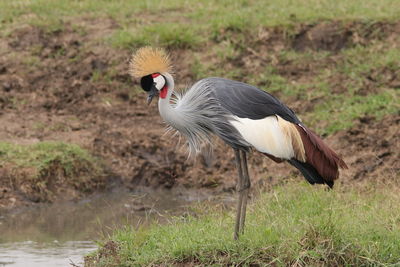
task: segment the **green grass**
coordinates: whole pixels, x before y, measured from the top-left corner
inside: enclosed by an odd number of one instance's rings
[[[307,117],[310,124],[315,126],[317,131],[323,134],[331,134],[344,129],[350,129],[356,119],[368,115],[372,115],[379,119],[388,114],[398,112],[399,108],[399,104],[396,99],[400,98],[399,92],[395,90],[386,90],[385,92],[363,96],[353,95],[349,97],[343,96],[334,96],[326,102],[317,106],[313,113]],[[317,127],[320,121],[326,122],[323,128]]]
[[[277,186],[272,192],[263,193],[256,202],[250,205],[247,218],[245,234],[237,241],[233,240],[234,213],[215,209],[200,208],[195,212],[202,215],[175,218],[167,225],[157,225],[136,230],[129,227],[117,230],[110,239],[116,242],[120,248],[115,258],[123,264],[118,266],[142,266],[158,264],[170,264],[190,261],[202,266],[213,265],[241,265],[258,264],[262,266],[266,264],[310,266],[343,266],[347,265],[366,266],[395,265],[400,263],[400,208],[398,204],[400,200],[398,192],[387,186],[361,192],[355,189],[328,191],[299,183]],[[98,258],[98,266],[115,266],[111,264],[113,257]]]
[[[301,22],[314,22],[320,20],[335,20],[339,17],[344,20],[390,20],[396,20],[400,12],[400,8],[396,0],[356,0],[350,1],[342,0],[333,2],[328,0],[314,0],[252,1],[220,1],[212,0],[195,2],[182,0],[137,1],[133,0],[129,1],[120,0],[114,1],[101,0],[67,1],[37,0],[24,0],[20,1],[0,1],[0,21],[2,26],[12,23],[33,23],[52,28],[62,26],[65,20],[73,22],[78,16],[112,18],[120,24],[124,30],[136,35],[137,28],[155,27],[156,35],[163,35],[164,31],[171,31],[169,24],[176,24],[177,32],[190,28],[190,35],[200,35],[204,39],[214,38],[222,34],[226,31],[252,31],[261,26],[271,26],[293,24]],[[153,42],[155,37],[146,31],[139,31],[141,37],[133,36],[134,40],[139,40],[145,43]],[[122,37],[116,35],[111,36],[118,39]]]
[[[112,17],[120,21],[127,23],[141,19],[140,15],[144,13],[152,14],[156,17],[167,21],[173,19],[170,13],[205,23],[211,21],[211,25],[218,28],[222,27],[236,29],[257,25],[274,25],[288,23],[295,21],[312,21],[324,19],[335,19],[339,17],[346,19],[362,19],[366,18],[379,20],[384,19],[397,19],[400,9],[397,0],[370,0],[366,1],[358,0],[348,1],[342,0],[333,2],[328,0],[308,0],[258,1],[231,1],[227,0],[221,1],[213,0],[194,2],[182,0],[136,1],[127,1],[121,0],[111,1],[103,0],[63,1],[41,0],[24,0],[20,1],[0,1],[0,15],[3,23],[7,23],[17,21],[22,17],[29,20],[29,15],[45,19],[52,17],[62,18],[83,15],[90,15],[95,16],[99,15]],[[178,9],[177,14],[172,13]]]
[[[160,46],[166,47],[183,48],[191,48],[195,46],[201,41],[193,30],[187,26],[173,23],[161,24],[154,24],[138,29],[137,31],[125,29],[115,31],[112,36],[110,36],[108,40],[115,48],[133,48],[152,44],[156,43]]]
[[[354,48],[346,50],[341,53],[341,58],[334,67],[328,66],[320,70],[320,74],[315,76],[314,83],[308,84],[307,88],[316,88],[312,92],[320,97],[323,97],[324,101],[316,106],[306,117],[312,125],[317,127],[320,122],[327,122],[318,132],[325,134],[331,134],[340,130],[347,129],[353,125],[353,121],[358,118],[367,115],[375,116],[379,119],[383,116],[389,114],[393,114],[399,110],[400,106],[398,101],[400,94],[397,89],[391,87],[390,82],[393,78],[397,69],[397,63],[400,59],[400,53],[398,49],[394,49],[387,47],[383,47],[380,42],[378,45],[372,45],[368,47],[357,46]],[[339,94],[337,93],[331,94],[337,86],[343,86],[345,90]],[[326,81],[336,79],[337,84],[330,84]],[[363,93],[364,89],[368,90]]]
[[[68,174],[72,173],[76,164],[76,161],[80,161],[94,164],[97,160],[89,154],[89,152],[81,148],[77,145],[60,142],[42,142],[30,145],[18,145],[4,142],[0,142],[0,166],[11,163],[19,167],[32,167],[39,171],[46,169],[52,162],[58,161],[63,167]]]
[[[4,142],[0,142],[0,166],[5,172],[10,174],[10,179],[2,181],[8,186],[18,191],[27,198],[35,202],[42,201],[46,202],[51,201],[61,188],[71,188],[80,192],[91,192],[96,188],[104,187],[105,173],[104,167],[100,161],[89,154],[89,152],[81,148],[77,145],[60,142],[42,142],[29,145],[21,145]]]

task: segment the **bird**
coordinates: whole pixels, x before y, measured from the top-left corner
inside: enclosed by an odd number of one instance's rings
[[[238,177],[236,189],[238,193],[237,208],[233,237],[236,241],[244,231],[247,201],[251,185],[248,168],[247,155],[252,151],[257,151],[278,163],[286,162],[298,169],[310,184],[325,184],[331,189],[339,175],[339,170],[348,168],[345,162],[315,133],[304,125],[292,110],[271,94],[254,86],[238,81],[216,77],[209,77],[199,80],[183,92],[176,92],[173,75],[174,71],[169,54],[164,49],[155,47],[145,46],[134,52],[130,60],[128,70],[133,79],[140,79],[140,87],[148,93],[147,104],[151,103],[154,97],[159,96],[158,105],[159,112],[165,123],[186,139],[189,155],[196,155],[204,145],[213,146],[213,137],[217,136],[233,149],[238,173]]]

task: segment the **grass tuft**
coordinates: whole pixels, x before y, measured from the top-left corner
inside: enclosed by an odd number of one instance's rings
[[[154,24],[144,27],[137,31],[135,31],[124,29],[119,30],[113,33],[108,39],[112,46],[117,47],[115,48],[130,49],[146,45],[161,46],[172,48],[191,48],[200,43],[200,39],[194,31],[187,26],[183,26],[179,24],[169,23],[165,24]]]
[[[18,145],[4,142],[0,142],[0,148],[1,164],[12,163],[20,167],[32,167],[36,168],[40,171],[48,167],[48,165],[55,161],[59,161],[66,171],[68,173],[73,172],[75,160],[77,160],[89,163],[94,163],[96,160],[85,150],[74,144],[69,144],[61,142],[42,142],[29,145]]]
[[[9,176],[9,180],[4,180],[0,181],[8,187],[18,190],[22,193],[29,199],[36,202],[41,201],[52,201],[54,197],[59,191],[63,191],[67,186],[80,192],[91,192],[96,188],[104,187],[105,177],[105,173],[104,168],[100,162],[85,150],[74,144],[70,144],[59,142],[42,142],[30,145],[20,145],[3,142],[0,142],[0,166],[4,171],[5,177]]]

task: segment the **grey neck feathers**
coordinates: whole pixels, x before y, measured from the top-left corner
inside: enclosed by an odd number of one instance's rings
[[[169,130],[174,130],[185,137],[188,144],[189,152],[190,157],[200,152],[206,147],[212,149],[212,134],[216,134],[232,147],[246,149],[248,145],[246,141],[245,142],[229,121],[233,119],[231,114],[219,103],[213,92],[212,86],[207,79],[200,80],[189,89],[182,94],[174,92],[174,81],[171,75],[167,73],[162,73],[167,80],[168,90],[166,98],[160,98],[158,103],[160,115],[169,126]]]
[[[201,108],[203,100],[207,102],[207,98],[202,99],[201,97],[190,97],[194,92],[187,91],[183,96],[178,93],[174,93],[174,81],[172,76],[167,73],[162,73],[167,80],[168,90],[167,96],[164,99],[160,98],[158,103],[160,115],[169,126],[169,130],[175,130],[180,134],[186,137],[186,140],[188,144],[189,152],[189,156],[194,155],[201,151],[202,144],[211,142],[211,133],[210,131],[213,127],[207,117],[202,113]],[[174,97],[170,97],[174,94]]]

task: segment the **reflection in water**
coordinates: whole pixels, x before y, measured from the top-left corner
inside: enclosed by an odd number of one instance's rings
[[[119,190],[111,193],[98,195],[80,202],[46,205],[40,205],[36,207],[23,209],[16,212],[0,216],[0,267],[33,266],[70,266],[70,259],[75,265],[82,261],[82,256],[96,249],[95,243],[86,240],[96,240],[109,233],[117,227],[127,225],[136,226],[146,224],[155,219],[161,221],[172,215],[182,213],[190,202],[204,200],[209,197],[197,193],[183,195],[178,192],[162,191],[135,194]]]

